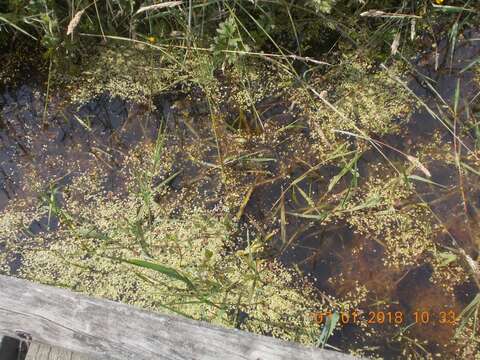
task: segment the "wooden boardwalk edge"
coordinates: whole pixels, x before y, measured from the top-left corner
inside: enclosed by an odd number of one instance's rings
[[[18,334],[27,334],[34,340],[48,345],[57,346],[95,358],[102,359],[134,360],[149,359],[181,360],[185,359],[278,360],[314,359],[321,360],[351,360],[355,358],[342,353],[314,348],[310,348],[268,337],[251,334],[247,332],[213,326],[209,324],[180,317],[147,312],[131,306],[106,300],[90,298],[63,289],[37,284],[16,278],[0,275],[0,334],[18,337]]]
[[[58,347],[54,347],[36,342],[32,342],[29,347],[27,356],[25,360],[93,360],[85,355],[70,352],[70,351]]]

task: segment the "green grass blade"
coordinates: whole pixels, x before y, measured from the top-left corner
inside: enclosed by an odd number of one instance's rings
[[[322,330],[318,343],[319,347],[323,348],[325,346],[328,339],[333,333],[334,330],[340,318],[339,314],[336,312],[329,316],[328,316],[325,324]]]
[[[180,273],[176,270],[172,268],[166,266],[151,262],[143,260],[137,259],[127,259],[122,261],[130,264],[155,271],[163,274],[167,276],[172,279],[178,280],[183,282],[191,289],[195,288],[192,282],[185,276]]]
[[[473,168],[467,164],[463,162],[459,162],[461,163],[459,164],[467,170],[479,176],[480,176],[480,171]]]
[[[478,311],[480,304],[480,293],[478,293],[468,306],[466,306],[459,316],[460,320],[459,324],[456,330],[457,335],[464,329],[467,324],[469,319],[473,315]]]
[[[5,17],[9,14],[0,14],[0,21],[2,21],[19,31],[29,37],[35,40],[37,40],[37,38],[32,35],[25,30],[20,27],[11,21],[6,18],[8,17]]]
[[[464,68],[459,72],[461,73],[465,72],[477,64],[480,63],[480,57],[479,57],[470,63]]]
[[[330,192],[335,186],[354,166],[362,154],[361,153],[357,153],[354,157],[347,165],[343,167],[339,174],[338,174],[332,178],[330,182],[328,187],[327,192]]]
[[[457,81],[454,98],[454,113],[456,117],[458,113],[458,106],[460,98],[460,79],[457,79]]]
[[[477,12],[475,10],[463,7],[458,6],[440,5],[432,4],[433,8],[438,11],[440,11],[446,13],[460,13],[465,11],[466,12]]]
[[[439,186],[440,187],[445,189],[449,188],[447,186],[437,183],[421,176],[417,175],[409,175],[407,178],[410,180],[415,180],[427,183],[431,185]]]

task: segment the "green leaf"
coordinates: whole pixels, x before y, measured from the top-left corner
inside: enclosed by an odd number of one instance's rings
[[[480,176],[480,171],[477,170],[473,168],[467,164],[463,162],[459,162],[461,163],[459,164],[467,170],[479,176]]]
[[[305,199],[309,206],[313,207],[311,208],[316,208],[314,200],[309,196],[307,195],[303,189],[298,186],[295,186],[296,188],[300,193],[304,199]]]
[[[341,212],[348,213],[352,213],[356,211],[372,208],[377,206],[381,203],[381,199],[378,194],[374,194],[366,199],[363,203],[358,204],[358,205],[351,208],[347,208]]]
[[[294,212],[286,212],[286,214],[297,217],[302,218],[321,221],[325,219],[328,215],[328,213],[320,213],[319,215],[309,214],[305,214]]]
[[[183,172],[183,169],[178,171],[173,174],[156,186],[155,185],[155,189],[165,187],[163,186],[167,185],[175,178],[181,173]]]
[[[464,68],[459,72],[462,73],[468,70],[474,66],[478,63],[480,63],[480,57],[478,57],[478,58],[474,60],[470,63]]]
[[[332,335],[335,328],[340,318],[339,313],[335,312],[330,316],[328,316],[319,338],[318,345],[322,348],[324,347],[329,337]]]
[[[166,266],[151,262],[138,259],[128,259],[121,261],[137,266],[153,270],[163,274],[170,278],[184,282],[189,288],[194,289],[195,287],[191,281],[185,276],[180,273],[176,270],[172,268]]]
[[[451,263],[457,260],[457,256],[454,254],[450,252],[442,252],[438,254],[438,256],[441,260],[440,264],[440,267],[444,267],[448,266]]]
[[[457,6],[441,5],[432,4],[435,10],[436,10],[447,13],[460,13],[465,11],[468,12],[476,12],[475,10]]]
[[[327,192],[330,192],[334,187],[341,179],[344,176],[351,170],[358,160],[362,154],[360,153],[356,153],[354,157],[347,165],[343,167],[339,174],[338,174],[332,178],[329,184]]]
[[[8,19],[10,14],[0,13],[0,21],[2,21],[11,26],[22,33],[31,38],[35,40],[37,40],[37,38],[32,35],[25,30],[20,27],[13,22]]]
[[[460,336],[459,335],[465,327],[471,317],[475,316],[475,320],[478,313],[480,306],[480,294],[479,292],[471,302],[470,304],[465,307],[459,316],[460,320],[459,324],[456,330],[456,336]]]
[[[447,189],[448,187],[444,185],[437,183],[426,178],[422,177],[418,175],[409,175],[407,178],[411,180],[415,180],[427,183],[433,185],[438,186],[442,188]]]
[[[456,117],[458,112],[458,107],[460,99],[460,79],[457,79],[457,81],[454,98],[454,113]]]

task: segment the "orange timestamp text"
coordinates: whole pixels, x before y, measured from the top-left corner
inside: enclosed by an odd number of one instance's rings
[[[419,310],[408,313],[401,311],[371,311],[353,310],[351,311],[346,311],[334,312],[330,311],[322,312],[311,312],[308,314],[311,320],[319,324],[323,324],[330,318],[336,315],[338,323],[345,324],[356,324],[362,322],[373,325],[393,324],[394,325],[419,324],[423,325],[430,324],[448,325],[452,326],[458,323],[458,315],[454,310],[436,311],[429,311]]]

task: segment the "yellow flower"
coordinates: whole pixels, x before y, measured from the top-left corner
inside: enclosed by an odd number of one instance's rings
[[[435,0],[436,4],[440,5],[444,3],[444,0]]]
[[[147,37],[147,41],[151,44],[155,43],[156,42],[156,38],[153,36],[149,36],[151,37]],[[440,0],[436,0],[438,1]]]

